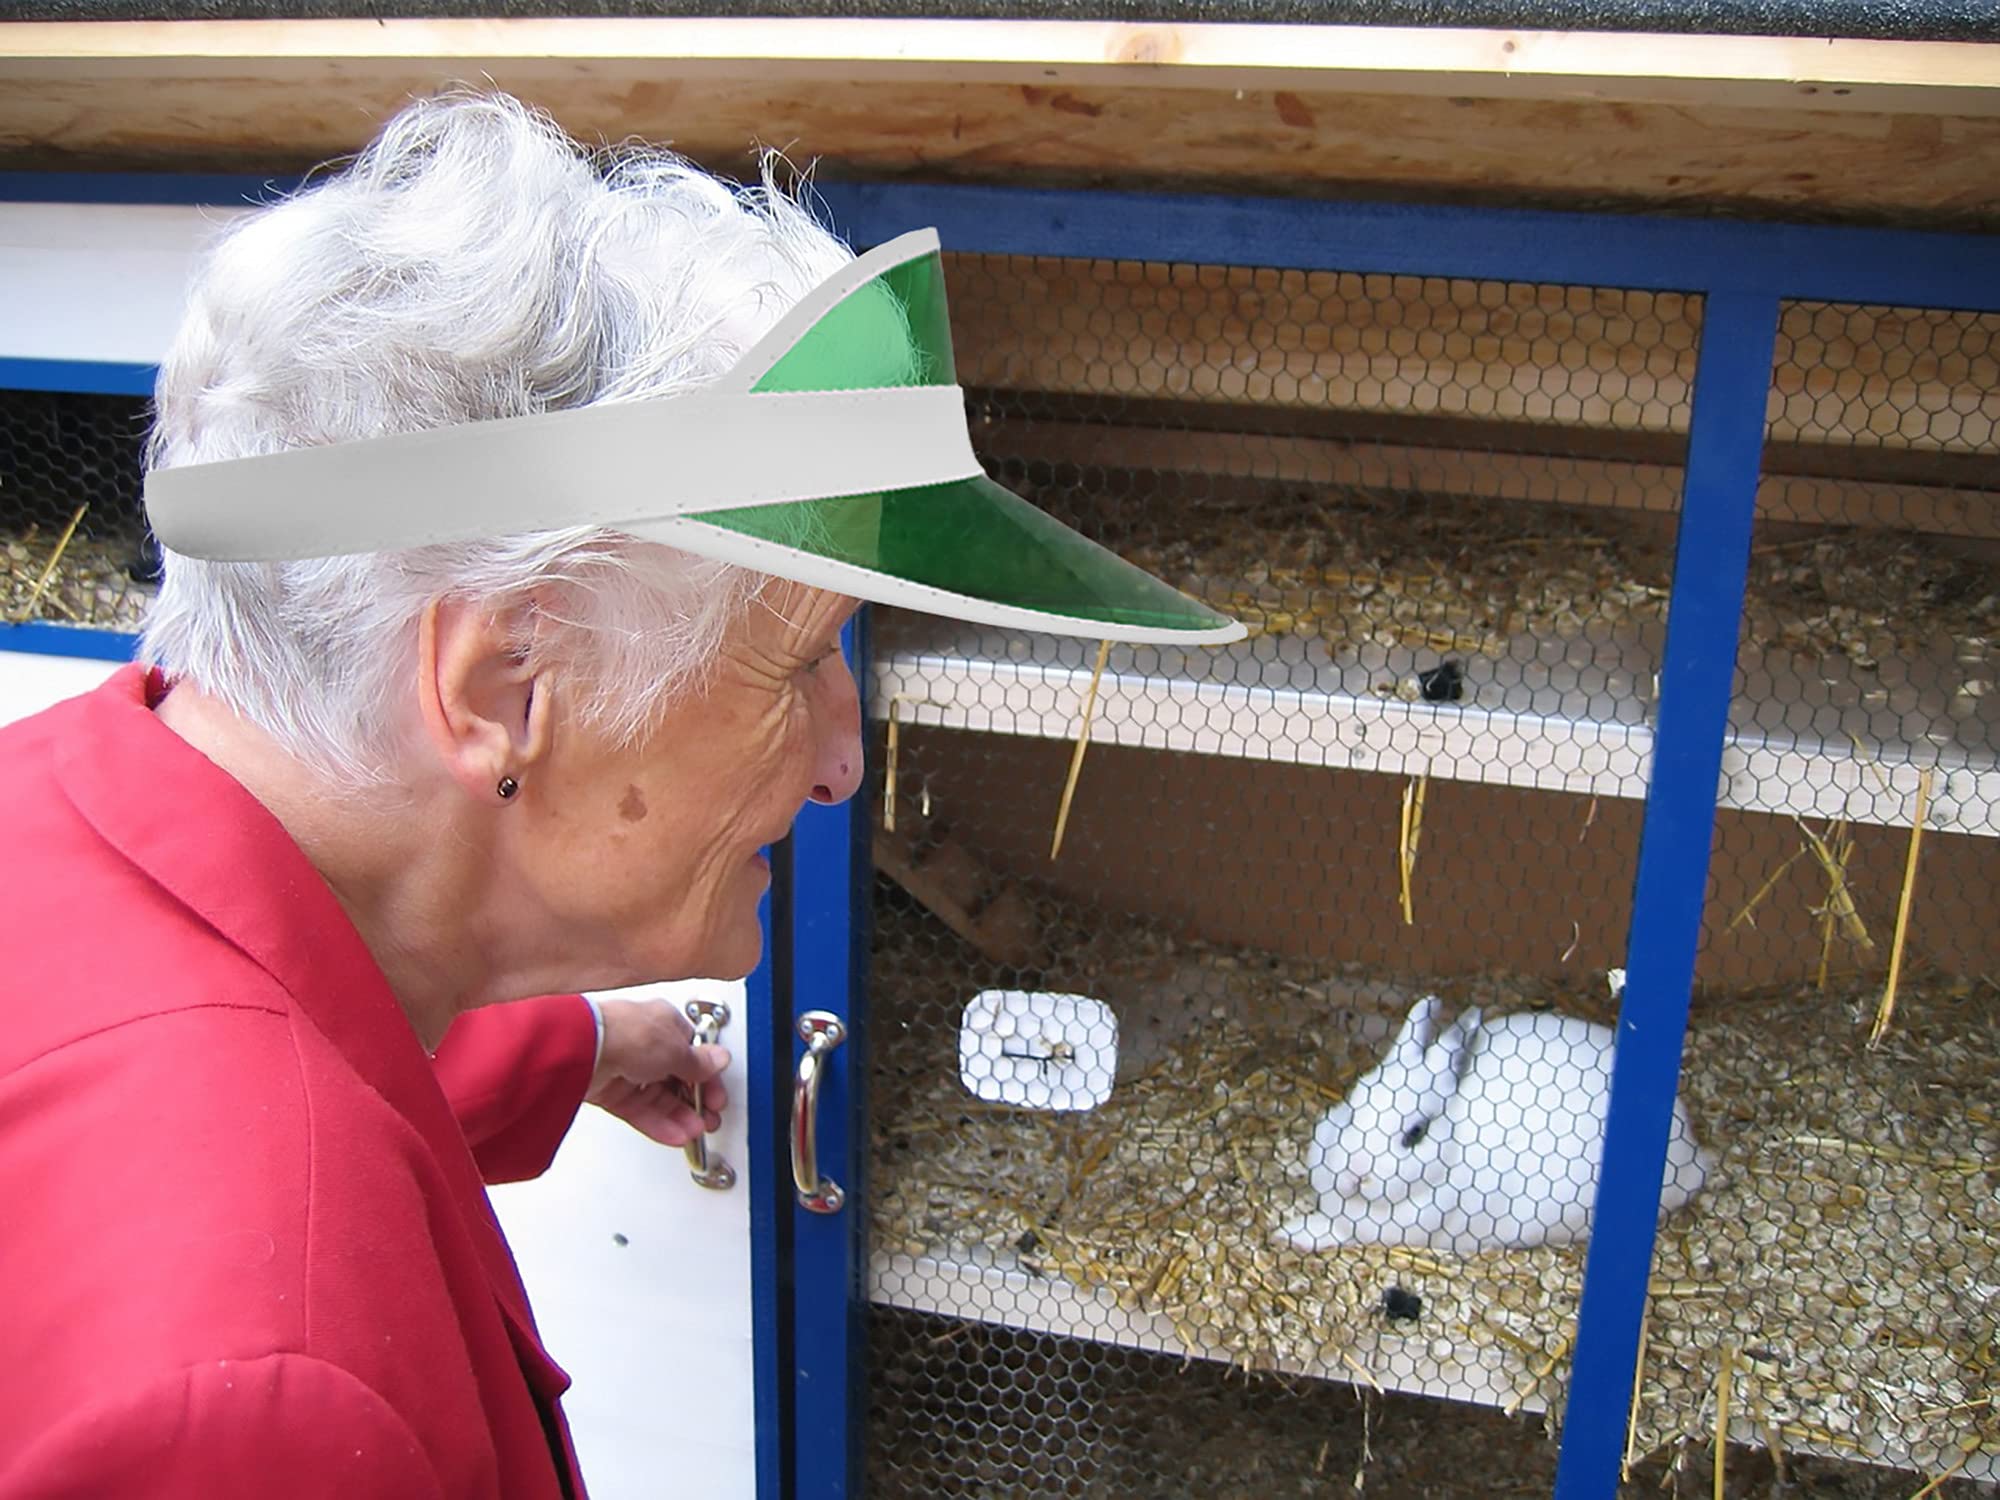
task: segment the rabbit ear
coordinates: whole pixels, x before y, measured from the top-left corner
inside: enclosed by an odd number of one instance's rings
[[[1391,1055],[1413,1068],[1421,1066],[1435,1030],[1442,1003],[1438,996],[1429,995],[1413,1004],[1391,1050]]]
[[[1469,1067],[1473,1051],[1473,1041],[1481,1022],[1482,1012],[1480,1007],[1474,1006],[1465,1009],[1428,1050],[1425,1057],[1425,1067],[1440,1088],[1452,1094]]]

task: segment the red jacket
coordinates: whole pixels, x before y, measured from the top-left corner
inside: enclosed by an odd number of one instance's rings
[[[496,1007],[462,1018],[433,1066],[352,924],[284,829],[245,789],[161,724],[149,709],[158,681],[131,667],[98,690],[0,731],[0,1497],[367,1497],[548,1500],[582,1490],[557,1400],[568,1379],[546,1356],[481,1180],[533,1175],[548,1163],[588,1085],[596,1037],[588,1007],[575,996]]]

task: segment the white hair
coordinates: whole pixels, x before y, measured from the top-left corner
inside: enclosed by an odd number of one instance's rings
[[[850,253],[774,182],[771,156],[756,188],[729,186],[669,153],[630,146],[588,154],[545,117],[502,95],[456,93],[407,107],[348,168],[238,222],[210,252],[159,378],[147,466],[163,468],[569,407],[672,395],[713,380]],[[384,780],[392,771],[422,609],[450,596],[533,611],[519,644],[562,682],[573,712],[624,744],[640,741],[675,695],[699,685],[727,630],[766,582],[763,576],[596,528],[569,528],[468,543],[296,562],[222,564],[165,553],[163,586],[143,628],[141,657],[223,701],[300,760],[344,784]],[[661,454],[659,483],[673,484],[675,454]]]

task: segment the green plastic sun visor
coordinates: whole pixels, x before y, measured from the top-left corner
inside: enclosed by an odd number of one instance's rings
[[[986,476],[971,448],[953,359],[942,260],[934,231],[916,231],[852,261],[791,309],[719,382],[683,396],[602,405],[155,472],[147,478],[148,513],[162,545],[178,554],[238,561],[315,557],[575,526],[600,526],[858,598],[998,626],[1135,642],[1216,644],[1242,638],[1244,628],[1075,532]]]

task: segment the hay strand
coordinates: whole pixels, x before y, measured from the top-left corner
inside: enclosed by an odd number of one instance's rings
[[[1642,1315],[1639,1331],[1632,1393],[1628,1410],[1628,1427],[1621,1467],[1621,1482],[1629,1480],[1634,1461],[1640,1404],[1644,1388],[1644,1377],[1652,1312],[1652,1299],[1650,1291],[1642,1306]]]
[[[1980,1450],[1982,1443],[1975,1437],[1968,1440],[1963,1446],[1959,1457],[1945,1470],[1912,1495],[1911,1500],[1926,1500],[1963,1469]]]
[[[1061,798],[1049,856],[1052,861],[1059,856],[1074,795],[1089,740],[1090,729],[1101,677],[1105,668],[1111,643],[1105,640],[1100,642],[1090,682],[1086,693],[1078,735]]]
[[[1947,1173],[1979,1173],[1990,1169],[1991,1163],[1976,1157],[1957,1157],[1933,1155],[1836,1138],[1804,1134],[1792,1137],[1792,1143],[1813,1151],[1920,1167]]]
[[[1359,1383],[1379,1396],[1387,1394],[1372,1373],[1363,1366],[1344,1348],[1336,1351],[1341,1363],[1356,1376]]]
[[[1577,838],[1577,843],[1581,845],[1597,819],[1598,811],[1598,798],[1597,794],[1591,794],[1585,818]]]
[[[1725,1500],[1726,1488],[1726,1453],[1733,1368],[1733,1347],[1725,1343],[1721,1348],[1716,1387],[1717,1406],[1713,1464],[1713,1500]]]
[[[935,701],[926,696],[907,694],[892,694],[887,705],[885,770],[883,796],[883,830],[895,833],[900,769],[900,709],[903,704],[930,705]],[[927,821],[932,814],[928,778],[921,778],[919,790],[920,813]]]
[[[1887,978],[1868,1043],[1870,1049],[1878,1048],[1893,1019],[1909,917],[1911,909],[1921,840],[1927,813],[1934,769],[1926,767],[1920,774],[1902,887],[1900,894]]]
[[[1568,1358],[1573,1346],[1573,1335],[1566,1333],[1561,1337],[1555,1350],[1547,1355],[1538,1365],[1530,1362],[1528,1384],[1518,1387],[1502,1409],[1504,1414],[1510,1417],[1516,1415],[1529,1397],[1537,1392],[1562,1362]]]
[[[1825,839],[1813,832],[1800,818],[1794,820],[1829,881],[1827,900],[1821,911],[1836,919],[1850,940],[1864,949],[1873,950],[1874,944],[1854,902],[1848,883],[1846,864],[1852,850],[1852,840],[1845,821],[1836,820]]]
[[[883,795],[883,829],[888,832],[895,832],[900,743],[898,711],[903,695],[891,695],[887,710],[885,779]]]
[[[1405,925],[1414,925],[1412,889],[1412,877],[1418,853],[1423,808],[1428,778],[1426,771],[1406,784],[1403,794],[1399,838],[1400,908]]]
[[[77,529],[89,508],[86,501],[78,507],[71,517],[46,564],[32,586],[25,602],[16,612],[11,623],[20,623],[33,617],[43,595],[47,590]]]
[[[1781,863],[1730,921],[1728,931],[1746,923],[1755,928],[1754,911],[1770,893],[1788,870],[1809,851],[1803,846]]]

